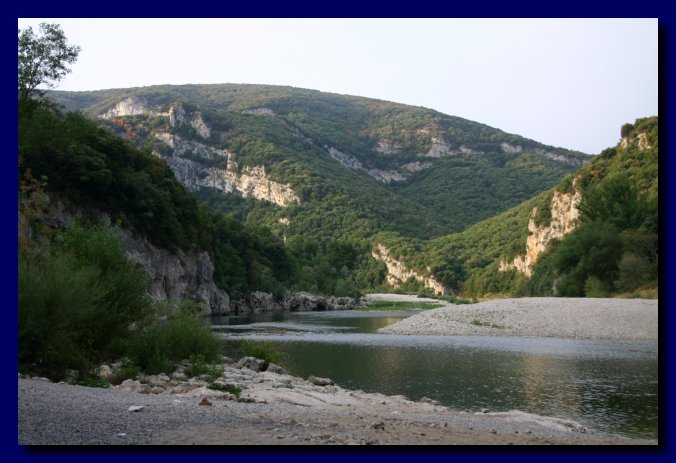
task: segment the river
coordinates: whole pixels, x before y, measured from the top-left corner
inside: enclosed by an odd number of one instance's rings
[[[283,365],[294,375],[305,377],[312,375],[330,377],[341,387],[391,395],[401,394],[413,400],[428,397],[454,409],[476,411],[482,408],[498,411],[520,410],[531,413],[573,420],[589,428],[624,437],[658,438],[658,347],[656,341],[622,341],[482,336],[407,336],[378,334],[375,330],[418,312],[337,311],[333,312],[272,313],[249,316],[212,317],[212,329],[225,337],[225,355],[237,356],[241,339],[271,341],[284,355]]]

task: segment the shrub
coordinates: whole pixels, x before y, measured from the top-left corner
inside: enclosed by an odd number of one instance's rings
[[[186,375],[189,377],[197,377],[205,374],[209,375],[211,382],[223,375],[224,370],[222,366],[207,362],[203,354],[198,354],[190,358],[191,363],[190,367],[185,370]]]
[[[215,362],[219,360],[221,349],[221,343],[215,336],[204,322],[186,313],[178,313],[163,320],[157,320],[151,325],[141,330],[130,346],[129,354],[135,364],[140,366],[144,371],[153,374],[162,372],[171,373],[174,369],[174,363],[184,359],[196,359],[201,358],[203,362]]]
[[[19,365],[22,370],[36,372],[54,379],[62,379],[67,369],[76,369],[82,379],[91,376],[93,367],[111,356],[132,334],[131,326],[144,322],[148,314],[149,303],[145,290],[145,280],[142,272],[127,261],[122,253],[115,233],[102,224],[83,227],[76,225],[56,235],[54,244],[42,242],[43,251],[19,256]]]
[[[265,369],[271,363],[279,363],[283,358],[283,354],[277,350],[273,343],[269,341],[263,342],[256,342],[249,340],[244,340],[241,346],[242,354],[245,356],[255,357],[265,361]]]

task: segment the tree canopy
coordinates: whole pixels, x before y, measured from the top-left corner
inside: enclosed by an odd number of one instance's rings
[[[43,86],[52,88],[67,74],[71,71],[68,66],[76,61],[81,48],[74,45],[68,45],[64,32],[59,24],[41,23],[39,27],[40,33],[36,34],[31,27],[23,30],[18,29],[18,92],[19,106],[21,107],[30,100],[42,97],[45,92],[38,87]]]

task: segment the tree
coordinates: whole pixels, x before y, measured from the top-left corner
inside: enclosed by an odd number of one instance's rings
[[[44,95],[44,90],[39,89],[40,85],[52,88],[67,74],[71,71],[67,66],[75,62],[80,51],[80,46],[69,46],[61,26],[57,24],[41,23],[39,26],[41,35],[36,35],[31,27],[24,30],[19,29],[18,34],[18,90],[19,108],[23,107],[29,100],[38,99]]]

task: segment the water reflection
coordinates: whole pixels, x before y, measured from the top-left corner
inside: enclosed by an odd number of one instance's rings
[[[495,411],[522,410],[527,412],[575,420],[588,427],[617,435],[657,438],[658,389],[657,342],[633,342],[562,340],[546,338],[413,336],[374,335],[375,330],[409,315],[400,313],[326,313],[318,314],[279,314],[235,320],[218,320],[218,329],[227,339],[231,349],[243,337],[273,341],[286,356],[286,365],[293,374],[306,377],[312,374],[331,378],[343,387],[393,395],[402,394],[414,400],[427,396],[455,409],[487,407]]]

